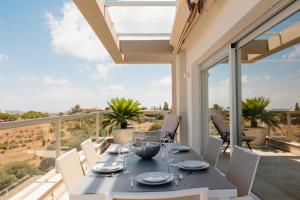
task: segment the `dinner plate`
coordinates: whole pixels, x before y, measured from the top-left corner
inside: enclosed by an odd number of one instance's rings
[[[94,172],[107,173],[117,172],[118,171],[123,170],[124,166],[124,165],[119,162],[112,162],[108,163],[96,163],[92,168],[92,169]]]
[[[119,148],[117,147],[113,148],[109,148],[107,151],[109,152],[107,153],[115,154],[119,154]],[[124,148],[126,147],[122,148],[122,153],[128,153],[128,148]]]
[[[179,152],[183,152],[188,151],[191,149],[187,146],[179,144],[172,144],[168,147],[169,151],[176,153]]]
[[[148,172],[139,175],[135,177],[135,180],[139,183],[147,185],[160,185],[168,183],[174,180],[174,178],[175,178],[173,174],[169,174],[164,172]]]
[[[205,162],[206,161],[192,160],[187,160],[185,161],[184,161],[177,163],[177,166],[182,169],[189,170],[200,170],[207,169],[209,167],[209,163]]]

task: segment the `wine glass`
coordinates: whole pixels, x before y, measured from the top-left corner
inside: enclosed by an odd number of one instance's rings
[[[133,150],[134,146],[133,147],[134,142],[132,141],[128,141],[128,150],[129,156],[130,158],[133,154],[134,156],[134,148]]]
[[[172,159],[169,155],[169,153],[166,147],[164,149],[163,147],[162,154],[162,159],[166,161],[168,166],[168,173],[170,173],[170,166],[173,164],[174,160],[175,159]]]
[[[128,157],[123,148],[124,148],[122,144],[121,143],[119,150],[119,155],[122,159],[124,166],[124,174],[126,175],[130,173],[127,169],[126,162],[127,157]]]

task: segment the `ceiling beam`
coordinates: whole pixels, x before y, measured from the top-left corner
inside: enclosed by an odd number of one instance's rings
[[[119,6],[176,6],[176,0],[169,1],[165,0],[157,1],[137,1],[139,0],[133,1],[128,1],[124,0],[126,1],[105,1],[104,5],[106,6],[104,7]]]
[[[152,54],[148,55],[144,54],[139,55],[135,54],[127,54],[129,55],[124,55],[124,64],[169,64],[173,62],[174,60],[174,54],[167,55],[157,54]]]
[[[119,50],[119,42],[116,31],[108,14],[106,14],[104,5],[103,1],[99,0],[73,0],[74,2],[81,12],[100,40],[111,56],[116,63],[122,63],[124,59],[122,55]]]
[[[173,51],[173,47],[169,44],[169,40],[121,40],[120,43],[120,48],[121,54],[123,54],[128,55],[129,53],[132,54],[139,54],[139,55],[143,54],[147,54],[147,55],[151,54],[156,55],[156,54],[167,55],[171,55]]]
[[[117,36],[120,37],[170,37],[170,33],[118,33]]]

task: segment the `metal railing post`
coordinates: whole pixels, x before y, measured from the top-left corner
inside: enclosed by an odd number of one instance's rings
[[[56,136],[55,148],[56,152],[56,157],[57,159],[60,155],[61,151],[61,119],[58,119],[56,122],[55,126]],[[57,172],[57,169],[56,170]]]
[[[96,142],[99,142],[99,136],[100,124],[99,113],[97,113],[96,116]]]
[[[291,135],[292,131],[291,126],[291,113],[287,112],[287,127],[288,125],[287,132],[287,139],[289,139]]]

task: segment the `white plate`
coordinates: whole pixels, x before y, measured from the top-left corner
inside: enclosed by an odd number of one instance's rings
[[[147,172],[149,173],[144,173],[139,175],[135,177],[135,180],[139,183],[149,185],[160,185],[168,183],[174,180],[174,176],[173,174],[169,174],[164,172]],[[161,178],[156,178],[158,177],[163,177]]]
[[[124,167],[124,165],[119,162],[112,162],[108,163],[96,163],[92,168],[92,170],[96,172],[100,172],[109,173],[119,171],[123,169]]]
[[[172,144],[167,148],[172,152],[178,152],[189,151],[190,148],[187,146],[179,144]]]
[[[191,170],[201,170],[205,169],[209,167],[209,163],[205,162],[206,161],[190,160],[186,160],[188,161],[184,161],[177,163],[177,166],[182,169]]]
[[[107,149],[108,153],[114,154],[118,154],[119,152],[119,148],[117,147],[113,148],[109,148],[108,151]],[[126,147],[122,148],[122,153],[128,153],[128,148],[124,148]]]
[[[180,151],[189,151],[190,148],[187,146],[183,145],[179,145],[178,148]]]

